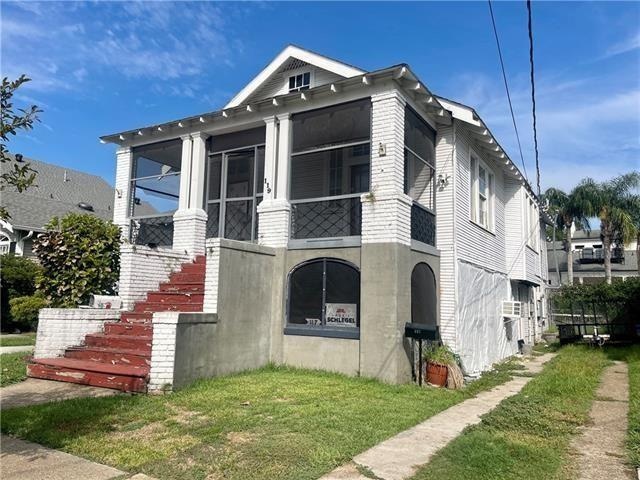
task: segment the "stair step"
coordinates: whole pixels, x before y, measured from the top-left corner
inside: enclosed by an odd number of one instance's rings
[[[201,302],[171,304],[167,304],[155,302],[139,302],[134,307],[134,312],[155,312],[166,311],[189,312],[199,312],[203,310],[203,303]]]
[[[27,373],[30,377],[61,381],[108,388],[129,392],[146,392],[148,368],[118,365],[64,358],[55,358],[51,359],[38,359],[27,365]]]
[[[182,265],[180,272],[180,273],[189,274],[198,274],[205,275],[205,273],[206,265],[204,264],[190,263],[192,264],[186,264]]]
[[[147,324],[151,324],[152,320],[152,312],[122,312],[121,317],[121,323],[134,323]]]
[[[169,279],[170,283],[180,283],[178,284],[187,283],[199,283],[204,285],[205,279],[205,273],[187,273],[177,272],[171,274]]]
[[[64,357],[67,358],[88,361],[107,363],[118,365],[126,365],[144,367],[149,367],[150,363],[150,354],[138,350],[118,348],[92,347],[73,347],[66,350]]]
[[[119,348],[135,350],[145,354],[151,354],[151,348],[152,340],[151,336],[118,335],[90,334],[85,337],[85,344],[90,347]]]
[[[183,283],[165,282],[160,284],[159,288],[159,292],[191,293],[197,293],[204,294],[204,284],[199,282],[193,283]]]
[[[204,301],[204,293],[165,292],[151,292],[147,294],[147,303],[176,304],[197,303],[202,304]]]
[[[152,336],[153,330],[151,323],[137,323],[118,322],[114,323],[106,323],[104,331],[106,335],[123,335],[146,336]]]

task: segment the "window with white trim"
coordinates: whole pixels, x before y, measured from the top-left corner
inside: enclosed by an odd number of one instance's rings
[[[470,175],[471,183],[470,187],[471,197],[471,220],[488,230],[493,230],[493,226],[494,208],[493,204],[494,192],[495,176],[485,163],[480,160],[473,152],[470,156]]]
[[[300,74],[294,75],[289,77],[289,93],[299,91],[306,90],[310,88],[310,72],[305,72]]]

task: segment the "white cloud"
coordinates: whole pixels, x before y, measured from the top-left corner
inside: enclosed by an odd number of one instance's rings
[[[640,32],[637,32],[636,34],[628,38],[621,42],[615,44],[609,47],[602,58],[606,58],[625,53],[635,50],[640,49]]]

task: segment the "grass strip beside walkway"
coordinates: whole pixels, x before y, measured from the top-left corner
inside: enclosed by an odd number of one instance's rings
[[[36,338],[36,334],[37,333],[33,332],[17,335],[0,336],[0,347],[25,346],[30,346],[35,345]]]
[[[565,478],[569,469],[568,447],[576,428],[587,421],[590,407],[603,370],[609,361],[602,350],[570,346],[561,349],[558,356],[546,365],[542,373],[531,381],[519,394],[504,401],[478,425],[471,428],[439,452],[414,478],[418,479],[457,480],[464,478],[479,480],[504,480],[524,477],[530,480],[545,480]]]
[[[30,354],[26,352],[20,352],[16,353],[0,354],[0,387],[4,387],[16,383],[20,382],[26,379],[26,358],[30,356]]]
[[[351,378],[336,374],[280,367],[268,367],[255,371],[200,382],[179,392],[165,396],[124,396],[80,399],[3,411],[1,428],[3,432],[132,472],[142,472],[158,478],[293,479],[315,479],[383,440],[453,405],[510,379],[513,364],[506,364],[460,391],[417,387],[413,385],[393,386],[362,378]]]

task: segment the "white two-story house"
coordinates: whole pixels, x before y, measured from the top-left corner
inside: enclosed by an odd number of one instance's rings
[[[473,108],[434,95],[406,64],[368,71],[289,45],[220,110],[101,137],[103,142],[118,144],[114,222],[122,228],[120,291],[124,311],[99,315],[78,329],[86,335],[85,342],[60,338],[46,342],[46,325],[68,315],[81,320],[87,314],[43,311],[32,375],[141,391],[181,386],[192,379],[261,366],[269,362],[361,375],[395,383],[411,381],[413,370],[412,341],[405,337],[405,323],[428,324],[459,354],[467,374],[476,374],[519,350],[518,340],[532,344],[544,320],[542,305],[547,272],[537,200],[525,179]],[[141,205],[152,205],[156,213],[144,216]]]

